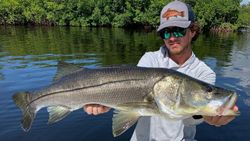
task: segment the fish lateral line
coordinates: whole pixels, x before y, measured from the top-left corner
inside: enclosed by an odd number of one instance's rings
[[[110,84],[119,83],[133,81],[140,81],[144,79],[125,79],[127,80],[123,80],[108,82],[96,85],[84,87],[77,88],[69,90],[65,90],[49,93],[40,95],[40,96],[30,101],[31,102],[27,104],[27,107],[33,103],[34,102],[44,97],[53,95],[61,93],[70,92],[76,91],[84,89],[93,88],[106,85]]]

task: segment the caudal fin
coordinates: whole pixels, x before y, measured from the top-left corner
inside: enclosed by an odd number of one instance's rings
[[[21,92],[23,93],[18,93],[13,96],[13,100],[15,103],[21,110],[23,114],[23,117],[22,122],[21,120],[23,130],[27,132],[30,128],[35,117],[36,113],[36,109],[30,106],[31,96],[31,94],[27,92]]]

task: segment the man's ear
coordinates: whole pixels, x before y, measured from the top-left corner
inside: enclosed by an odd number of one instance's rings
[[[191,31],[191,34],[192,38],[196,35],[196,31],[189,30]]]

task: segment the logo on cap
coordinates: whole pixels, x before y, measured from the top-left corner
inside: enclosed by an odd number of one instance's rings
[[[184,11],[180,11],[180,12],[176,10],[173,10],[169,9],[163,14],[162,18],[166,18],[167,20],[171,17],[175,17],[179,16],[184,17]]]

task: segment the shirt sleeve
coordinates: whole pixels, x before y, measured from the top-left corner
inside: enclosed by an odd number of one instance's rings
[[[137,65],[139,67],[153,67],[153,63],[154,65],[153,61],[154,59],[151,54],[151,53],[148,52],[144,54],[139,61]]]
[[[216,80],[216,76],[215,71],[214,73],[211,69],[211,72],[208,73],[200,78],[202,80],[205,82],[210,83],[208,84],[213,84],[214,85]]]
[[[214,85],[216,80],[216,75],[214,71],[208,66],[204,63],[205,62],[200,61],[199,62],[195,68],[192,72],[193,72],[194,76],[191,77],[193,77],[204,82]]]

